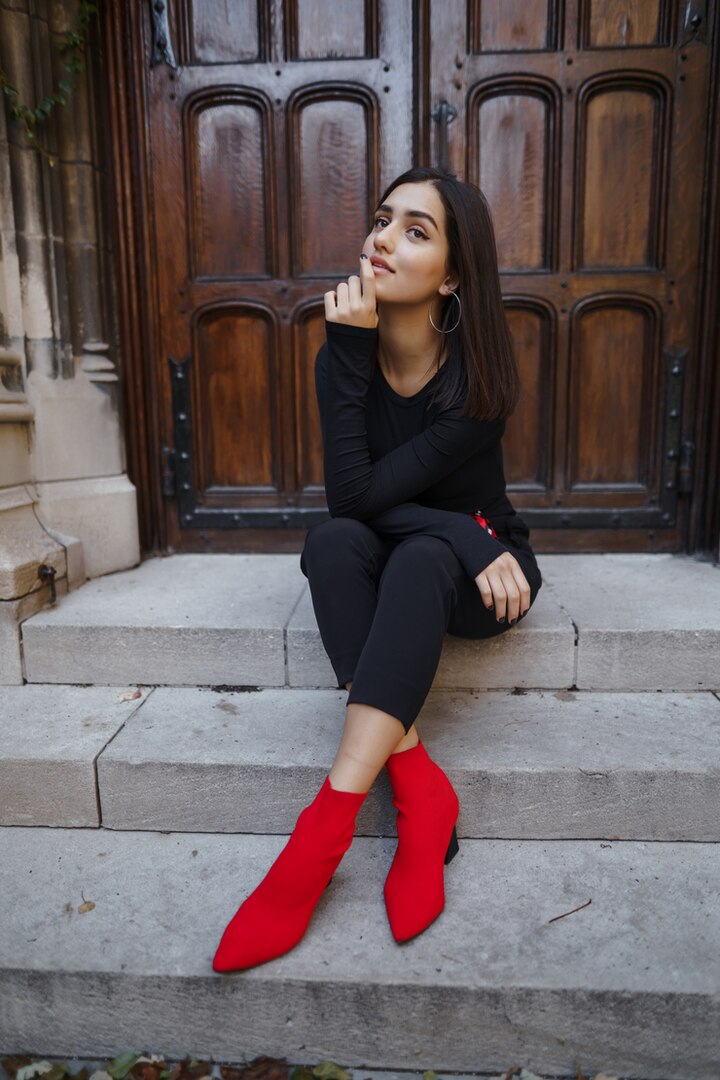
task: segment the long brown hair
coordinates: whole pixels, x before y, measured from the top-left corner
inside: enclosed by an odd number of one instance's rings
[[[479,188],[457,178],[452,172],[432,167],[414,167],[396,178],[382,195],[379,205],[383,205],[396,187],[406,183],[432,182],[436,188],[445,208],[446,230],[449,249],[447,269],[459,282],[456,292],[461,301],[462,315],[458,327],[443,335],[449,346],[448,356],[432,400],[442,408],[464,401],[463,414],[485,421],[505,419],[515,410],[521,391],[520,376],[501,294],[496,244],[490,209],[485,197]],[[458,306],[454,297],[449,295],[442,311],[440,329],[447,330],[457,323]]]

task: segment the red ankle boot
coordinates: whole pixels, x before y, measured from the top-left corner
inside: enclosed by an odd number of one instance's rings
[[[423,932],[444,909],[444,865],[448,864],[459,849],[455,827],[459,811],[459,800],[446,774],[428,755],[420,740],[414,748],[391,755],[386,762],[393,792],[393,803],[397,809],[398,846],[384,886],[385,903],[391,928],[396,941],[405,941]]]
[[[263,880],[243,903],[225,929],[212,964],[214,971],[222,972],[254,966],[283,954],[296,945],[304,935],[317,904],[354,836],[355,818],[367,794],[334,790],[327,775],[314,800],[298,816],[293,832]]]

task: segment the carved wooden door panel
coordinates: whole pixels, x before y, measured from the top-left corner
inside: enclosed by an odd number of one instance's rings
[[[327,513],[323,494],[321,445],[312,364],[324,334],[322,294],[358,267],[360,247],[382,185],[412,163],[412,0],[202,0],[146,5],[144,48],[153,61],[146,81],[156,268],[156,303],[160,315],[155,374],[161,427],[168,548],[179,550],[295,549],[307,526]]]
[[[504,296],[522,370],[523,399],[508,424],[504,447],[510,497],[531,526],[538,550],[677,550],[681,543],[693,462],[692,400],[700,288],[701,216],[711,53],[708,16],[716,17],[714,5],[648,0],[429,0],[428,95],[423,113],[434,118],[422,133],[427,155],[480,185],[489,199],[496,228]]]

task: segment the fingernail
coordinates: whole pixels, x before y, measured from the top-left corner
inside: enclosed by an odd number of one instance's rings
[[[490,605],[488,609],[489,611],[493,611],[495,610],[494,605]]]
[[[504,623],[506,620],[506,616],[502,616],[496,620],[500,623]]]
[[[362,253],[360,257],[362,259],[367,259],[368,257],[366,254]]]
[[[518,622],[518,617],[513,618],[515,619],[510,620],[510,624],[508,625],[513,625]]]

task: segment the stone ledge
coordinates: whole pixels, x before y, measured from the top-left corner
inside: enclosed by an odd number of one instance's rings
[[[541,589],[528,615],[516,626],[499,637],[474,641],[446,635],[433,688],[511,688],[516,686],[542,688],[571,687],[575,681],[574,650],[575,633],[571,620],[550,593]],[[322,643],[313,609],[309,588],[307,586],[287,628],[288,680],[290,686],[317,687],[337,687],[337,680]]]
[[[38,575],[38,567],[43,564],[54,568],[58,579],[66,577],[66,561],[64,548],[52,538],[39,522],[35,512],[37,498],[31,486],[19,485],[0,490],[0,531],[2,538],[0,549],[0,601],[17,600],[33,592],[41,592],[44,586]]]
[[[118,700],[128,687],[22,686],[3,690],[3,717],[0,729],[0,789],[3,794],[1,812],[3,826],[27,826],[100,827],[100,818],[96,780],[96,759],[146,697],[123,702]]]
[[[717,912],[712,900],[720,890],[719,845],[639,842],[466,840],[445,873],[446,910],[423,934],[399,947],[392,939],[381,890],[395,850],[395,840],[358,837],[344,857],[302,940],[290,953],[252,969],[219,976],[211,970],[212,956],[230,916],[264,875],[284,844],[283,837],[0,828],[0,872],[4,894],[13,896],[12,909],[0,924],[0,1000],[4,1050],[113,1055],[131,1046],[161,1047],[169,1056],[204,1055],[242,1061],[260,1054],[306,1060],[337,1060],[349,1065],[487,1072],[519,1061],[550,1075],[600,1071],[665,1080],[713,1080],[720,1055],[720,980]],[[79,914],[84,900],[96,906]]]
[[[182,555],[147,560],[135,569],[93,580],[71,594],[55,611],[42,613],[23,624],[23,644],[28,682],[168,685],[285,685],[284,631],[304,582],[294,555]]]
[[[55,611],[38,613],[23,626],[27,676],[30,682],[141,683],[151,685],[273,685],[336,686],[319,634],[297,555],[177,555],[164,559],[149,559],[135,570],[98,579],[73,592]],[[720,573],[716,567],[681,555],[540,555],[543,586],[527,619],[498,638],[471,642],[447,636],[434,687],[529,688],[720,690]]]
[[[1,825],[103,826],[107,829],[287,833],[332,764],[343,728],[346,692],[335,690],[273,689],[242,693],[205,691],[195,688],[157,688],[125,704],[118,700],[128,687],[26,686],[5,691],[5,716],[0,734],[0,789],[7,793],[0,817]],[[417,723],[428,752],[446,770],[462,802],[458,830],[461,837],[720,841],[720,790],[717,779],[720,756],[720,700],[710,693],[507,692],[431,691]],[[382,770],[358,817],[359,834],[395,836],[395,812],[386,771]]]

